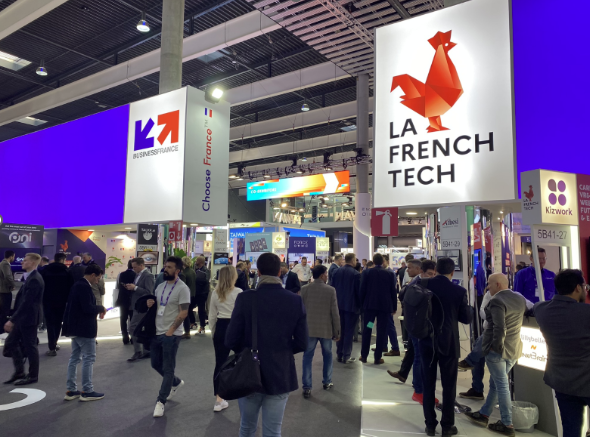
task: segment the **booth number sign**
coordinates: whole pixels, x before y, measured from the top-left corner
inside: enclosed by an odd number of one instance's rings
[[[561,246],[569,246],[571,241],[571,230],[570,226],[543,225],[539,226],[535,226],[534,229],[537,244],[553,244]]]

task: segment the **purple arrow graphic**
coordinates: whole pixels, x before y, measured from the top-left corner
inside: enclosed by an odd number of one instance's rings
[[[150,118],[142,130],[141,124],[142,124],[141,120],[136,121],[135,126],[135,134],[134,149],[135,151],[154,147],[154,137],[148,137],[151,130],[154,125],[154,121]]]

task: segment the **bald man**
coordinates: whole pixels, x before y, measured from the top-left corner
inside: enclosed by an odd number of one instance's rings
[[[490,374],[490,389],[484,406],[477,412],[466,412],[467,417],[472,421],[480,425],[486,426],[491,430],[510,436],[515,436],[512,420],[512,407],[509,386],[508,374],[522,353],[522,344],[520,336],[520,331],[526,309],[526,303],[525,298],[509,289],[507,277],[501,273],[491,274],[488,280],[488,287],[491,298],[485,309],[487,326],[483,334],[482,348]],[[501,420],[495,423],[488,424],[490,416],[496,403],[500,405]]]

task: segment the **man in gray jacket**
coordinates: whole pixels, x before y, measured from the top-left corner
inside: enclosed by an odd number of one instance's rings
[[[155,277],[145,266],[145,262],[143,258],[135,258],[131,260],[132,269],[136,274],[134,283],[126,285],[127,290],[131,292],[131,309],[135,310],[135,305],[138,299],[144,296],[154,294]],[[137,337],[133,335],[135,329],[146,313],[141,313],[133,311],[133,315],[129,324],[129,331],[132,336],[134,349],[134,355],[126,361],[132,362],[142,358],[149,358],[149,352],[142,352],[142,344],[138,341]]]
[[[522,344],[520,336],[520,332],[526,307],[525,298],[508,288],[508,278],[501,273],[491,274],[488,280],[489,291],[491,299],[485,310],[487,326],[483,334],[482,348],[490,374],[490,389],[484,406],[477,412],[466,412],[467,417],[472,421],[489,429],[508,436],[514,436],[515,432],[512,422],[512,406],[509,387],[508,374],[522,353]],[[498,402],[500,407],[501,420],[492,424],[487,424],[494,407]]]
[[[15,256],[15,252],[11,250],[7,250],[4,254],[4,258],[0,263],[0,334],[4,334],[4,325],[7,321],[10,313],[12,301],[12,291],[15,287],[13,274],[11,268],[11,263],[14,262]]]
[[[314,281],[301,289],[301,295],[307,314],[307,320],[309,336],[308,344],[303,357],[302,382],[304,398],[311,397],[312,380],[312,361],[318,340],[322,346],[323,364],[323,390],[329,390],[332,386],[332,340],[338,341],[340,336],[340,319],[335,288],[326,284],[328,277],[328,269],[323,265],[317,265],[312,270]]]

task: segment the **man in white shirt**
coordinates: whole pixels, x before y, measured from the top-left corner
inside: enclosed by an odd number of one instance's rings
[[[307,258],[302,256],[301,263],[296,265],[292,270],[292,272],[297,273],[301,286],[308,284],[311,278],[311,269],[307,262]]]
[[[155,292],[156,300],[151,299],[146,302],[149,309],[157,303],[157,311],[155,320],[156,330],[156,335],[152,340],[150,349],[151,353],[151,365],[163,378],[153,417],[160,417],[164,415],[165,404],[167,400],[174,396],[180,388],[184,385],[184,381],[175,376],[176,355],[183,332],[183,321],[187,316],[190,303],[190,291],[187,285],[179,279],[178,275],[183,270],[183,263],[180,257],[170,256],[166,261],[164,269],[164,282],[159,285]]]

